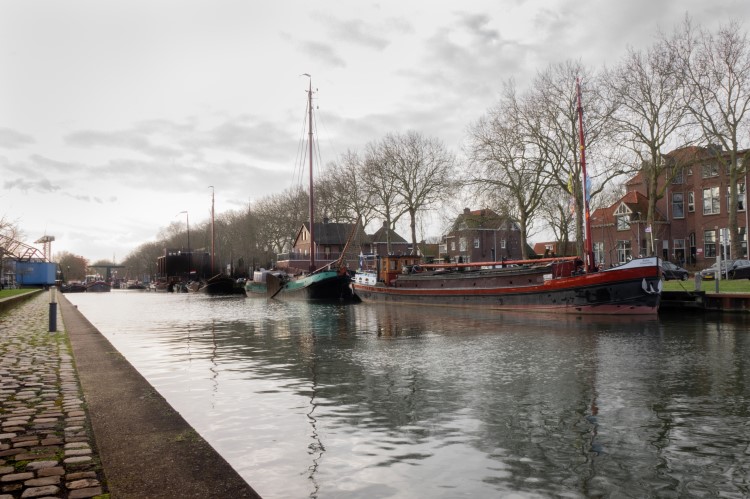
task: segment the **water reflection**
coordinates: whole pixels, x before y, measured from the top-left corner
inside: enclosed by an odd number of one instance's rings
[[[748,358],[747,317],[671,317],[648,319],[530,315],[413,307],[311,305],[302,303],[181,295],[115,292],[108,297],[69,295],[79,308],[168,400],[265,497],[491,497],[512,493],[519,497],[748,495]]]

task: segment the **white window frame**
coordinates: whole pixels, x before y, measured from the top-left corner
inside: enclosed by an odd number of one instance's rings
[[[672,212],[673,218],[678,219],[685,219],[685,213],[684,192],[672,192]],[[679,215],[677,214],[679,210]],[[679,197],[679,201],[677,200]]]
[[[720,199],[720,191],[718,186],[713,187],[707,187],[703,188],[703,215],[716,215],[721,213],[720,206],[721,206]],[[709,194],[707,197],[707,193]]]
[[[704,258],[712,258],[716,257],[717,240],[716,239],[716,231],[712,229],[710,230],[704,230]]]

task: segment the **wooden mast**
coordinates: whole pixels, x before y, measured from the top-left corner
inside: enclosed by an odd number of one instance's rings
[[[214,266],[214,255],[215,251],[214,247],[215,241],[214,218],[214,186],[209,186],[212,190],[211,218],[211,258],[210,262],[211,266],[211,275],[213,276],[215,271]]]
[[[314,224],[314,215],[313,176],[313,146],[312,107],[312,97],[311,78],[309,74],[305,74],[309,77],[308,102],[308,132],[309,176],[309,210],[310,232],[310,258],[309,271],[312,272],[315,270],[315,247]]]
[[[582,187],[584,211],[584,227],[585,251],[584,261],[586,273],[594,270],[593,251],[593,246],[591,238],[590,211],[589,209],[587,180],[585,148],[585,138],[583,126],[583,111],[580,82],[580,78],[576,77],[577,109],[579,125],[579,136],[580,162],[582,170],[583,183]]]

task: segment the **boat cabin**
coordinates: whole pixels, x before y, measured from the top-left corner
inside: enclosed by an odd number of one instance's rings
[[[360,271],[375,274],[377,282],[383,282],[387,285],[391,284],[399,274],[411,273],[417,270],[422,262],[422,258],[417,255],[391,255],[387,256],[373,255],[369,255],[360,259]]]

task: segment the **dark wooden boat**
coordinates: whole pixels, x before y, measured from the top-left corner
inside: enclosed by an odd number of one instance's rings
[[[365,302],[371,302],[466,307],[478,307],[486,309],[553,312],[580,314],[620,314],[643,315],[657,314],[662,286],[660,259],[655,257],[637,259],[616,268],[594,272],[583,272],[583,261],[577,258],[455,264],[419,265],[414,257],[383,257],[378,262],[376,272],[358,272],[355,276],[353,287],[356,294]]]
[[[90,282],[86,286],[86,292],[111,292],[111,285],[104,281],[98,280]]]
[[[236,281],[230,277],[224,274],[217,274],[204,282],[198,290],[199,292],[211,295],[221,295],[244,294],[244,289],[236,283]]]

